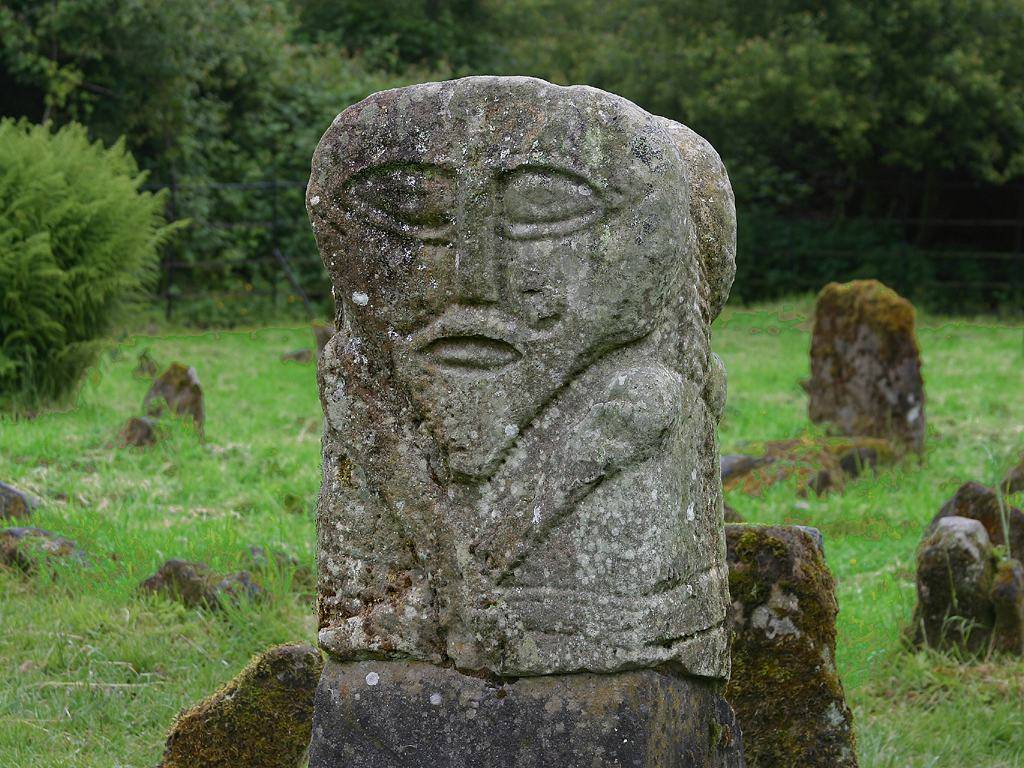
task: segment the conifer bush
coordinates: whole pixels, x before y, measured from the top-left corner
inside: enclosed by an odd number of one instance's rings
[[[145,178],[121,141],[108,148],[99,142],[91,143],[83,126],[72,124],[52,132],[49,126],[7,119],[0,121],[0,410],[28,411],[67,398],[94,359],[100,341],[156,274],[157,247],[168,235],[161,196],[139,190]]]

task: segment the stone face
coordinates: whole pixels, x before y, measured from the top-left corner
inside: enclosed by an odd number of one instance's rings
[[[320,644],[336,658],[404,658],[511,676],[614,671],[663,664],[712,679],[728,675],[727,592],[716,425],[725,397],[725,370],[709,349],[710,324],[726,299],[734,273],[735,211],[727,175],[714,149],[686,127],[649,114],[624,99],[587,87],[559,87],[535,79],[478,77],[376,93],[339,115],[316,148],[306,202],[322,256],[333,280],[338,331],[324,349],[318,377],[325,416],[324,479],[318,508]]]
[[[310,765],[352,768],[516,768],[523,766],[580,768],[742,768],[740,734],[730,710],[720,698],[715,683],[642,669],[615,675],[578,674],[534,677],[508,681],[489,680],[420,662],[374,661],[342,663],[328,661],[316,697]],[[494,735],[482,740],[481,733]]]
[[[73,541],[48,531],[34,527],[17,527],[0,530],[0,567],[16,568],[26,574],[35,573],[41,563],[65,560],[70,560],[84,565],[87,561],[86,555]]]
[[[784,766],[851,768],[857,765],[852,718],[835,665],[836,618],[838,612],[832,576],[824,560],[820,532],[800,526],[727,525],[726,529],[730,591],[733,602],[730,619],[733,632],[732,673],[725,696],[734,709],[743,735],[745,759],[751,768],[780,768]]]
[[[810,396],[809,415],[812,422],[829,424],[845,435],[891,438],[913,451],[922,451],[925,437],[925,399],[919,351],[915,334],[915,315],[913,305],[876,280],[863,280],[843,284],[831,283],[822,290],[817,299],[811,347],[811,377],[805,386]]]
[[[255,657],[242,672],[213,695],[181,714],[171,728],[160,768],[299,768],[306,753],[310,737],[314,694],[323,665],[320,653],[309,644],[276,646]]]
[[[30,517],[34,505],[32,499],[25,493],[7,484],[0,482],[0,519],[24,520]]]
[[[224,601],[242,598],[256,599],[263,594],[263,590],[246,571],[225,575],[215,574],[206,564],[174,559],[165,562],[156,573],[145,580],[139,587],[142,591],[165,595],[169,599],[178,601],[189,608],[204,608],[216,610],[223,606]]]
[[[176,415],[191,418],[198,432],[202,435],[205,421],[205,414],[203,392],[195,369],[178,363],[172,363],[162,375],[155,381],[146,395],[143,404],[143,409],[148,416],[159,417],[167,410]]]
[[[969,518],[980,522],[985,529],[992,544],[1006,547],[1010,556],[1020,559],[1024,556],[1024,512],[1005,503],[994,490],[975,482],[969,482],[962,485],[951,499],[945,503],[930,525],[925,535],[932,532],[941,519],[953,516]]]
[[[132,417],[125,424],[119,432],[119,442],[122,447],[145,447],[155,444],[157,439],[155,422],[151,419],[144,417]]]

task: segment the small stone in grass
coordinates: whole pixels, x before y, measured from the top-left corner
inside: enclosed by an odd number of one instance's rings
[[[32,499],[25,493],[7,484],[0,482],[0,519],[29,519],[34,505]]]
[[[145,447],[155,444],[157,439],[154,421],[146,417],[132,417],[125,424],[119,432],[119,442],[122,447]]]
[[[233,679],[215,693],[179,715],[170,731],[160,768],[298,768],[302,765],[311,735],[313,700],[323,665],[319,651],[307,644],[275,646],[257,656]]]
[[[264,594],[263,588],[253,580],[247,570],[225,575],[215,574],[206,564],[174,559],[165,562],[156,573],[141,583],[140,590],[163,595],[190,608],[204,608],[215,610],[223,607],[225,601],[246,597],[254,600]]]
[[[303,348],[284,353],[280,356],[283,362],[294,362],[302,364],[306,364],[311,362],[313,358],[313,353],[311,349]]]
[[[15,568],[26,574],[31,574],[36,571],[41,561],[71,560],[84,565],[87,561],[85,554],[73,541],[48,531],[34,527],[16,527],[0,530],[0,567]]]
[[[203,391],[194,368],[187,367],[179,363],[172,363],[164,373],[155,381],[146,395],[143,404],[143,409],[148,416],[159,417],[168,409],[174,414],[191,418],[198,432],[202,435],[205,421],[205,415]]]

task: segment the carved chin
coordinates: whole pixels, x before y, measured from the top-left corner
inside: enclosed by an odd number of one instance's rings
[[[435,425],[435,435],[447,455],[449,469],[457,480],[461,478],[470,481],[484,480],[490,477],[500,464],[507,451],[514,443],[519,429],[507,419],[500,419],[502,426],[494,423],[495,417],[508,412],[508,403],[492,402],[489,407],[483,406],[478,409],[464,410],[455,416],[444,419]]]

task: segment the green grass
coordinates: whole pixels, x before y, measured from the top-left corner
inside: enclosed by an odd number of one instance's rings
[[[312,608],[284,572],[270,576],[270,599],[212,615],[137,594],[137,584],[170,556],[202,560],[223,571],[243,568],[248,544],[284,547],[312,565],[314,541],[313,507],[319,483],[319,410],[313,366],[279,363],[280,352],[312,343],[306,328],[132,338],[110,349],[87,381],[73,410],[18,422],[0,421],[0,476],[43,499],[34,523],[75,539],[93,558],[89,568],[72,567],[29,579],[0,573],[0,766],[151,767],[159,760],[165,729],[179,710],[234,675],[252,654],[275,642],[314,639]],[[898,639],[913,607],[912,557],[923,527],[961,482],[971,479],[994,484],[1024,445],[1024,360],[1021,327],[923,318],[920,331],[928,396],[929,442],[926,458],[850,484],[841,496],[799,499],[792,485],[772,488],[760,498],[731,493],[729,502],[753,522],[814,524],[825,533],[828,561],[836,576],[840,609],[839,663],[858,730],[864,768],[1024,765],[1024,663],[1000,660],[962,665],[943,655],[904,653]],[[807,375],[810,300],[749,310],[729,309],[716,325],[715,345],[730,371],[730,398],[722,428],[723,451],[741,450],[744,441],[793,437],[806,431],[806,401],[798,382]],[[141,451],[115,447],[119,424],[138,411],[148,383],[131,375],[138,352],[147,347],[162,364],[176,359],[195,365],[207,392],[207,442],[200,445],[188,429],[176,427],[158,447]]]

